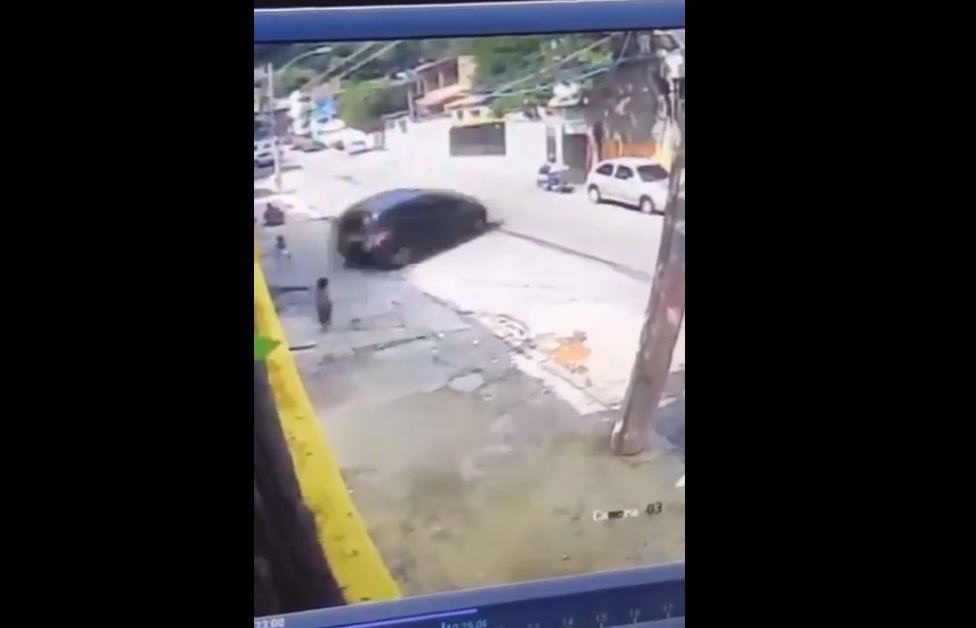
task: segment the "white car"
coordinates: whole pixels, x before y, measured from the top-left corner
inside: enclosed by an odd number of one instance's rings
[[[274,140],[269,137],[264,139],[256,139],[254,142],[254,167],[268,167],[274,165]]]
[[[357,129],[347,128],[338,133],[337,146],[348,154],[352,155],[372,150],[373,144],[371,136]]]
[[[644,213],[663,212],[667,203],[669,188],[668,171],[657,162],[650,159],[621,157],[600,162],[587,177],[586,188],[589,199],[594,203],[612,201],[637,207]]]
[[[369,142],[363,138],[354,138],[349,140],[345,147],[346,152],[351,155],[369,151],[370,149]]]

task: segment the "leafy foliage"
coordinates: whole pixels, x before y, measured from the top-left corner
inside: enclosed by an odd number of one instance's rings
[[[311,69],[291,67],[286,70],[282,75],[276,72],[275,81],[275,87],[276,97],[286,96],[295,90],[300,88],[307,83],[316,75],[316,71]]]
[[[541,66],[545,59],[543,45],[548,38],[541,36],[518,37],[507,36],[503,37],[484,37],[468,39],[459,46],[463,53],[473,55],[477,62],[476,83],[480,86],[498,85],[514,78],[531,68]]]
[[[385,81],[368,81],[353,84],[339,96],[339,108],[343,119],[348,125],[353,126],[365,124],[373,120],[384,112],[384,106],[389,99],[385,89]]]
[[[254,339],[254,362],[263,361],[270,354],[272,350],[278,346],[280,342],[276,340],[255,334]]]
[[[355,68],[342,79],[354,83],[372,82],[391,78],[424,62],[461,54],[474,55],[478,67],[475,78],[476,89],[489,91],[553,65],[608,34],[602,32],[572,35],[508,36],[405,40],[357,68],[355,59],[343,65],[343,60],[360,50],[365,42],[345,42],[332,44],[332,53],[304,59],[278,79],[279,92],[287,93],[312,76],[331,68],[344,75],[343,68]],[[581,67],[607,63],[612,60],[611,46],[600,46],[579,55],[554,72],[545,72],[535,82],[531,80],[520,87],[531,88],[539,84],[572,79]],[[254,46],[255,65],[270,62],[280,66],[299,54],[325,44],[319,42],[312,44],[267,44]],[[362,118],[362,112],[376,109],[375,87],[351,89],[352,93],[344,96],[355,116]],[[371,52],[364,52],[356,59],[365,59]],[[375,43],[373,50],[378,50],[384,43]],[[622,32],[614,39],[619,42],[623,37]]]

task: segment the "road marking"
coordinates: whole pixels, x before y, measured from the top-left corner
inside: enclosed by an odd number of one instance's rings
[[[683,474],[680,479],[678,481],[675,486],[679,488],[684,488],[685,486],[685,477]]]

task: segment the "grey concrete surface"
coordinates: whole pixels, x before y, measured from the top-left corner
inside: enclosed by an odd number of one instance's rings
[[[389,173],[390,155],[377,153],[356,156],[321,153],[293,157],[298,167],[285,173],[285,195],[256,194],[255,213],[269,197],[292,205],[286,226],[258,230],[271,286],[311,286],[317,276],[329,276],[335,305],[333,328],[321,334],[308,290],[278,294],[276,302],[291,345],[305,347],[294,354],[320,420],[374,540],[408,595],[675,560],[684,556],[684,489],[674,486],[684,474],[684,358],[677,362],[647,454],[626,460],[611,456],[608,447],[611,424],[625,388],[649,288],[648,280],[587,257],[591,255],[642,273],[650,269],[641,259],[656,254],[660,219],[612,206],[595,208],[580,197],[535,192],[530,181],[487,184],[489,175],[467,169],[468,187],[450,186],[482,197],[493,214],[535,236],[578,248],[584,257],[497,230],[397,272],[346,268],[330,247],[330,217],[364,196],[400,184],[447,186],[450,180],[406,168]],[[594,522],[592,511],[637,508],[663,501],[662,515]],[[277,233],[285,234],[292,252],[291,260],[276,260],[271,244]],[[268,181],[256,178],[255,190],[267,189]]]

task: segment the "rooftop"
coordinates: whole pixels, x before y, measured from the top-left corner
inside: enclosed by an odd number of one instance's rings
[[[421,106],[427,106],[443,104],[450,100],[453,100],[467,95],[467,90],[462,86],[458,84],[450,85],[430,91],[421,98],[417,99],[416,103]]]
[[[412,69],[413,72],[419,72],[433,68],[444,64],[448,62],[453,61],[457,59],[457,57],[446,57],[441,59],[429,62],[424,63],[417,66]]]
[[[445,104],[445,109],[455,109],[465,107],[471,107],[484,104],[490,100],[489,95],[474,94],[470,94]]]

